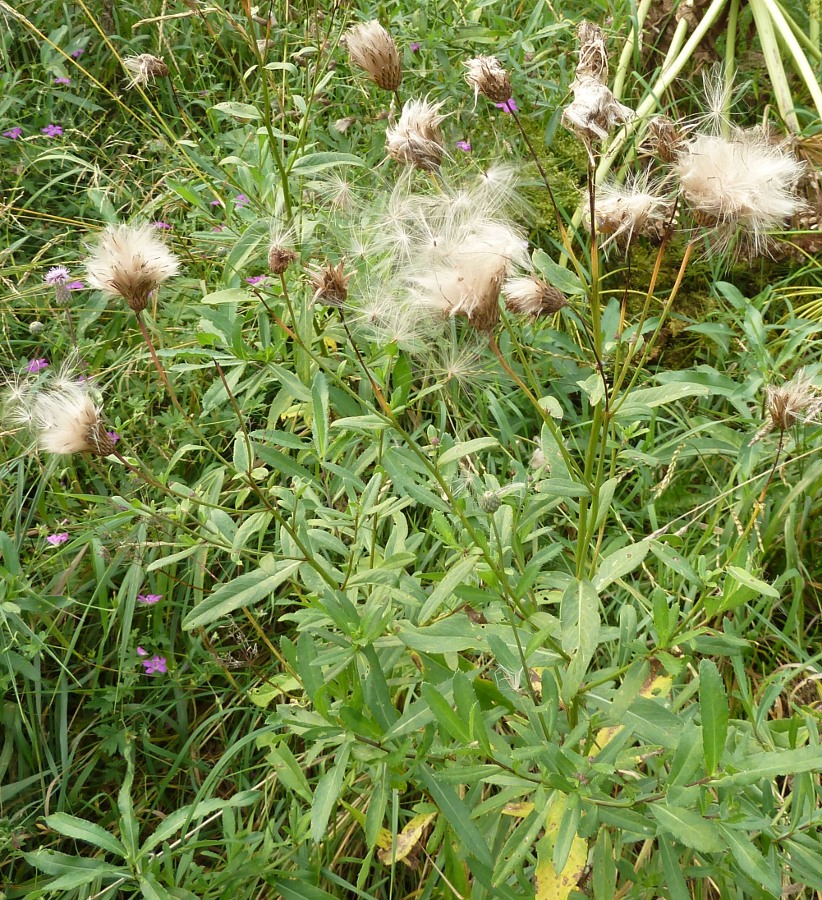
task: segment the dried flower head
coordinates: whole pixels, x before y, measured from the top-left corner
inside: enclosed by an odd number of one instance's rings
[[[345,274],[344,269],[345,260],[341,260],[336,266],[327,261],[325,265],[314,270],[311,275],[311,282],[314,292],[312,302],[334,307],[342,307],[347,299],[350,276]]]
[[[402,81],[402,70],[401,59],[393,37],[376,19],[368,22],[355,25],[346,33],[345,41],[351,61],[365,71],[372,81],[385,91],[396,92]]]
[[[68,370],[64,369],[42,389],[36,391],[27,386],[15,385],[7,392],[5,408],[6,416],[11,423],[27,427],[33,434],[37,447],[45,452],[65,455],[79,453],[89,453],[100,456],[106,456],[114,450],[114,444],[103,423],[101,410],[95,403],[90,394],[90,385],[88,381],[71,380]]]
[[[577,78],[591,77],[603,84],[607,83],[608,73],[608,60],[601,28],[597,25],[588,21],[582,21],[577,28],[577,38],[580,45],[579,58],[575,73]]]
[[[591,142],[604,140],[615,126],[634,118],[634,111],[617,101],[610,89],[594,77],[585,75],[576,79],[571,86],[575,98],[562,112],[562,123],[567,129],[577,134],[584,143],[591,154]]]
[[[673,120],[666,116],[661,115],[653,118],[649,121],[647,128],[646,139],[651,151],[663,162],[669,164],[675,161],[679,152],[684,146],[684,134],[677,127]]]
[[[138,86],[144,86],[152,82],[157,77],[167,77],[169,73],[169,68],[162,59],[149,54],[140,54],[123,58],[123,65],[131,77],[127,87],[132,88]]]
[[[86,267],[89,284],[111,296],[121,296],[132,310],[138,313],[145,309],[152,294],[169,278],[179,273],[179,261],[148,226],[117,225],[106,228],[86,261]]]
[[[435,171],[439,169],[444,153],[443,139],[440,125],[444,118],[439,112],[443,103],[430,103],[427,99],[407,101],[404,105],[401,116],[396,125],[388,127],[386,131],[386,151],[390,157],[402,163],[420,168],[427,171]]]
[[[568,305],[567,301],[562,293],[542,280],[533,276],[513,278],[505,282],[504,289],[506,301],[506,307],[511,311],[518,314],[526,314],[536,318],[541,316],[552,315]]]
[[[511,99],[513,91],[510,77],[508,73],[496,57],[480,55],[464,63],[467,69],[464,80],[474,89],[475,97],[481,94],[496,103],[506,103]]]
[[[782,434],[799,422],[808,422],[816,420],[822,410],[822,396],[810,377],[804,369],[800,369],[792,379],[777,387],[770,385],[766,387],[766,406],[768,419],[752,440],[757,441],[772,430],[777,430]]]
[[[624,184],[608,182],[597,189],[595,204],[597,232],[609,236],[621,246],[627,247],[635,236],[639,235],[660,240],[669,224],[673,213],[673,201],[662,192],[662,184],[650,182],[647,175],[630,175]],[[586,224],[590,227],[590,216],[586,214]]]
[[[268,262],[270,271],[274,274],[279,275],[283,275],[291,263],[292,263],[298,258],[298,254],[293,249],[282,246],[278,244],[272,244],[269,250]]]
[[[698,134],[691,138],[677,156],[674,168],[679,178],[682,193],[699,224],[717,228],[721,241],[727,245],[740,233],[751,252],[758,253],[768,248],[767,232],[782,224],[802,208],[803,204],[796,192],[796,187],[805,167],[784,146],[773,143],[762,128],[733,131],[730,138],[709,134]]]

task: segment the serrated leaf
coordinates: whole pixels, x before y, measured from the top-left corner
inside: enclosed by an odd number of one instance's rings
[[[769,584],[756,577],[749,572],[737,566],[728,566],[727,571],[735,580],[758,593],[775,599],[779,599],[780,595],[779,591]]]
[[[716,666],[711,660],[704,659],[700,662],[699,673],[699,702],[702,726],[703,751],[708,774],[712,776],[722,761],[727,736],[729,715],[728,702],[723,682]]]
[[[246,573],[221,586],[189,612],[183,621],[183,628],[189,631],[209,624],[243,606],[252,606],[270,595],[299,569],[300,562],[292,560],[280,560]]]
[[[744,874],[763,886],[767,891],[775,897],[780,897],[782,893],[782,884],[781,873],[779,869],[775,869],[757,849],[747,832],[739,831],[729,825],[719,824],[728,843],[731,853],[740,869]]]
[[[659,802],[652,805],[651,810],[658,823],[658,831],[663,834],[670,834],[673,838],[686,846],[703,853],[713,853],[722,852],[726,846],[721,833],[716,824],[708,821],[697,813],[687,809]]]
[[[329,397],[327,380],[322,372],[318,372],[314,377],[312,385],[312,406],[313,410],[312,429],[317,452],[320,459],[324,459],[327,449],[327,445],[329,422]]]

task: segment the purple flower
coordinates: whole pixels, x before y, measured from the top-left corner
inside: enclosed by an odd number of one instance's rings
[[[469,141],[465,140],[461,140],[456,142],[456,147],[461,150],[465,152],[472,152],[472,146]]]
[[[66,85],[70,85],[72,80],[68,77],[58,77],[54,79],[54,84]]]
[[[225,226],[221,225],[215,225],[212,229],[213,232],[221,232],[225,230]]]
[[[113,444],[117,444],[121,438],[119,434],[115,431],[107,431],[106,434]]]
[[[265,281],[266,277],[265,273],[260,275],[252,276],[245,279],[248,284],[255,286]]]
[[[15,126],[10,129],[4,132],[3,131],[3,136],[11,140],[16,140],[20,138],[22,134],[22,127],[18,126]]]
[[[493,104],[498,108],[503,110],[503,112],[510,114],[518,111],[518,107],[514,98],[512,96],[509,100],[502,102]]]
[[[222,200],[218,198],[211,201],[210,204],[212,206],[220,206],[224,205]]]
[[[234,200],[235,206],[241,206],[249,203],[249,200],[245,194],[241,193],[236,196]]]
[[[161,600],[163,595],[157,594],[139,594],[136,599],[140,603],[146,605],[151,605],[155,604]]]
[[[139,646],[136,649],[137,656],[144,657],[148,655],[148,653],[143,647]]]
[[[63,135],[63,128],[58,125],[50,124],[41,129],[42,133],[49,137],[58,137]]]
[[[50,268],[44,277],[44,281],[47,285],[55,287],[65,285],[68,280],[70,275],[69,270],[66,266],[59,266]]]
[[[160,220],[150,223],[153,227],[159,230],[169,230],[173,227],[170,224]]]
[[[82,48],[78,48],[70,54],[72,58],[77,59],[86,51]]]
[[[26,367],[26,371],[33,374],[39,373],[39,372],[48,367],[49,364],[46,358],[31,359]]]
[[[65,532],[61,533],[57,533],[52,535],[48,535],[46,538],[47,543],[53,546],[58,546],[66,542],[69,538],[69,534]]]
[[[410,48],[412,52],[416,52],[420,50],[421,44],[420,42],[411,42],[410,44]]]
[[[67,283],[64,288],[68,291],[80,290],[84,289],[84,283],[79,280],[78,280]]]
[[[145,669],[145,674],[152,674],[156,673],[165,674],[167,673],[167,663],[166,658],[156,655],[149,659],[143,660],[141,663]]]

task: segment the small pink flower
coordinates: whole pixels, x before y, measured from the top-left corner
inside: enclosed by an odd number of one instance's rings
[[[211,201],[210,204],[212,206],[222,206],[224,205],[222,200],[218,198]]]
[[[514,98],[512,96],[509,100],[493,104],[498,108],[502,110],[507,114],[511,114],[518,111],[518,107]]]
[[[411,42],[409,46],[410,46],[411,52],[416,52],[420,50],[421,44],[420,42]]]
[[[148,655],[148,653],[143,647],[139,646],[136,649],[137,656],[144,657]]]
[[[121,438],[119,434],[115,431],[107,431],[106,434],[109,438],[113,444],[117,444]]]
[[[260,275],[252,276],[245,279],[249,285],[255,286],[266,281],[266,275],[262,274]]]
[[[42,133],[49,137],[58,137],[63,135],[63,128],[58,125],[50,124],[41,129]]]
[[[3,136],[11,140],[16,140],[20,138],[22,134],[23,129],[19,126],[15,126],[10,129],[4,132],[3,131]]]
[[[472,152],[472,146],[470,142],[466,140],[461,140],[456,142],[456,147],[461,150],[465,152]]]
[[[80,290],[84,289],[84,283],[79,280],[78,280],[67,283],[64,288],[68,291]]]
[[[46,536],[46,542],[52,546],[58,546],[66,542],[69,538],[69,534],[65,532],[63,533],[59,533]]]
[[[71,85],[71,79],[68,77],[58,77],[54,79],[54,84],[67,85]]]
[[[234,202],[236,206],[242,206],[250,202],[245,194],[241,193],[235,197]]]
[[[157,594],[139,594],[136,599],[140,603],[146,605],[151,605],[155,604],[161,600],[163,595]]]
[[[151,223],[153,227],[159,230],[169,230],[173,227],[170,224],[163,221],[158,220]]]
[[[71,53],[71,57],[75,59],[77,59],[86,51],[82,48],[77,49]]]
[[[26,371],[33,374],[38,373],[49,366],[49,364],[46,358],[40,358],[38,359],[33,359],[26,365]]]
[[[217,226],[213,226],[212,231],[215,232],[221,232],[225,230],[225,226],[221,225],[215,225]]]
[[[166,658],[156,655],[149,659],[143,660],[141,663],[145,669],[145,674],[153,674],[157,673],[162,674],[167,674],[167,663]]]

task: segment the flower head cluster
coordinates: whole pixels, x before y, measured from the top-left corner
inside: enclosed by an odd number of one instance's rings
[[[169,73],[169,68],[162,59],[149,54],[139,54],[123,58],[123,64],[130,77],[127,87],[132,88],[138,86],[144,86],[152,82],[157,77],[167,77]]]
[[[507,104],[512,97],[513,90],[509,74],[496,57],[482,55],[471,59],[464,63],[467,69],[465,76],[466,81],[473,89],[476,97],[481,94],[497,104]]]
[[[390,33],[376,20],[356,25],[349,29],[345,36],[345,43],[352,63],[363,69],[372,81],[384,90],[393,92],[397,91],[402,81],[402,68],[400,56],[395,42]]]
[[[167,279],[176,275],[179,270],[179,260],[156,236],[150,227],[139,227],[121,225],[108,227],[101,235],[86,263],[89,284],[111,296],[121,296],[132,310],[138,313],[145,309],[151,296]]]
[[[386,130],[386,151],[390,157],[406,165],[414,166],[427,171],[438,171],[444,155],[443,138],[440,125],[444,118],[439,112],[443,103],[430,103],[427,99],[407,101],[404,105],[400,119],[397,123]]]
[[[740,234],[745,248],[755,254],[767,249],[769,231],[782,224],[802,208],[803,204],[796,192],[797,184],[804,171],[804,165],[784,146],[773,142],[766,131],[760,128],[734,130],[729,138],[716,134],[699,133],[692,136],[678,153],[674,165],[682,194],[699,225],[716,228],[720,244],[728,247]]]
[[[35,389],[31,384],[18,383],[12,386],[6,395],[5,414],[10,423],[28,428],[38,448],[48,453],[64,455],[83,453],[105,456],[113,451],[114,443],[107,432],[102,419],[102,411],[92,398],[90,382],[74,379],[69,369],[63,368],[40,389]]]

